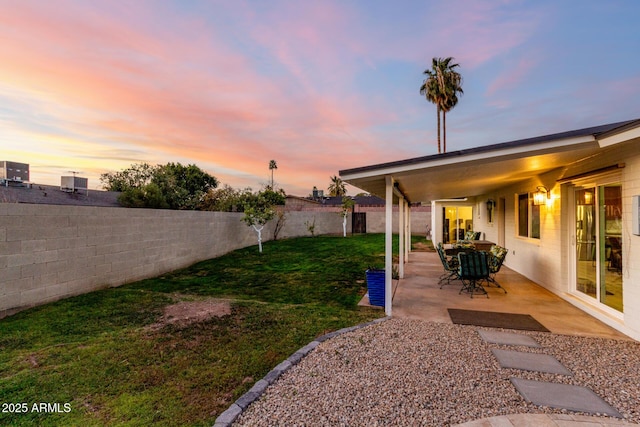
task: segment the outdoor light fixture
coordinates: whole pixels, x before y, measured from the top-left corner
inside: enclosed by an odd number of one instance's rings
[[[496,204],[495,200],[491,199],[488,199],[486,203],[487,210],[488,214],[488,223],[493,223],[493,209],[495,208]]]
[[[545,201],[550,198],[549,190],[544,186],[538,186],[536,191],[533,195],[533,204],[537,206],[545,204]]]
[[[589,191],[585,191],[584,196],[585,205],[591,205],[594,203],[593,196],[594,196],[593,192]]]

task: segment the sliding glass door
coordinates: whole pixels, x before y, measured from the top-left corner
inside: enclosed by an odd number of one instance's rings
[[[623,312],[622,287],[622,267],[623,257],[622,234],[622,193],[620,184],[612,184],[583,186],[575,190],[575,212],[576,232],[575,236],[576,260],[576,290],[581,293],[619,312]]]
[[[443,207],[443,243],[454,243],[465,238],[465,231],[473,231],[473,207],[451,206]]]

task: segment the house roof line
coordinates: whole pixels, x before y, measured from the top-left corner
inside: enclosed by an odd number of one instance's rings
[[[630,121],[621,122],[621,125],[613,128],[609,130],[601,132],[595,135],[598,139],[603,138],[607,138],[615,135],[632,129],[640,126],[640,119],[628,120]]]
[[[338,174],[352,178],[366,176],[371,172],[378,174],[383,170],[388,169],[387,173],[392,174],[399,169],[406,170],[408,166],[420,167],[419,165],[428,164],[432,167],[447,164],[458,163],[462,160],[472,160],[476,157],[490,152],[503,151],[502,155],[516,154],[548,148],[553,148],[592,141],[596,141],[598,137],[624,131],[640,124],[640,118],[626,121],[563,132],[512,141],[437,154],[361,167],[340,170]]]
[[[485,150],[468,149],[444,154],[381,164],[341,171],[340,175],[346,180],[384,174],[391,175],[402,172],[427,168],[433,169],[444,168],[454,165],[462,165],[480,160],[486,163],[513,158],[518,158],[532,155],[572,150],[587,143],[591,143],[597,146],[597,142],[594,136],[582,136],[557,140],[550,140],[524,146],[506,146],[499,149]],[[492,156],[487,156],[487,153],[498,153]]]
[[[601,133],[597,136],[598,142],[602,148],[606,147],[628,140],[640,138],[640,119],[632,122],[606,132]]]

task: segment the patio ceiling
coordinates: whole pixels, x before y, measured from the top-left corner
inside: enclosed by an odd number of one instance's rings
[[[561,176],[563,168],[599,153],[601,149],[597,136],[628,123],[624,122],[596,127],[465,150],[339,171],[343,180],[352,185],[380,197],[385,197],[385,176],[392,176],[398,188],[412,203],[419,202],[425,203],[441,199],[469,197],[490,193],[502,187],[525,181],[550,171],[557,170]]]

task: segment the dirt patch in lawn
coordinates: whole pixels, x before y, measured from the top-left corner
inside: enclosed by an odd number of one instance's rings
[[[157,322],[150,326],[151,329],[156,330],[168,325],[176,325],[182,327],[205,321],[214,317],[223,317],[231,314],[231,307],[228,301],[216,299],[208,299],[210,300],[190,301],[182,301],[165,307],[163,315]]]

